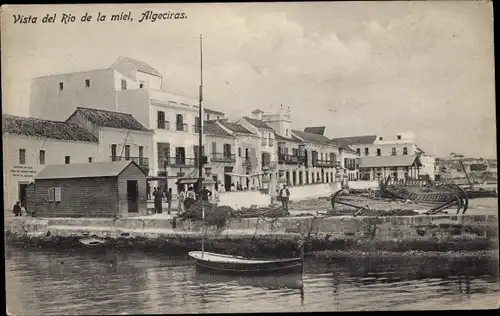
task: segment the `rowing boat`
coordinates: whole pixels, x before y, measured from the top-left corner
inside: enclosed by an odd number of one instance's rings
[[[212,272],[246,274],[259,274],[259,275],[268,273],[277,274],[285,274],[302,273],[302,258],[276,259],[263,259],[251,258],[206,252],[197,251],[189,252],[189,256],[195,260],[197,268],[201,270],[208,270]]]
[[[79,239],[79,242],[84,245],[86,246],[93,247],[98,247],[106,244],[107,243],[106,240],[98,238],[91,237],[89,238],[85,238]]]

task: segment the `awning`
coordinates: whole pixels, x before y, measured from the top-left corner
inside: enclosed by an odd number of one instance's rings
[[[197,178],[183,178],[179,179],[176,183],[177,184],[193,184],[197,183],[199,179]]]
[[[165,177],[163,176],[150,176],[146,177],[147,182],[148,181],[152,181],[165,180]],[[175,176],[168,176],[167,179],[176,179],[179,177]]]
[[[264,174],[261,173],[257,174],[250,174],[252,175],[244,174],[228,173],[226,173],[224,174],[229,176],[236,177],[245,177],[243,178],[257,177]]]

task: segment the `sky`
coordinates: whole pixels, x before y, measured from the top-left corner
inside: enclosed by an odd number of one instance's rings
[[[374,134],[389,137],[401,132],[413,132],[420,147],[430,154],[443,157],[452,152],[474,157],[496,158],[496,141],[492,2],[485,1],[421,1],[413,2],[395,1],[391,2],[337,2],[217,4],[93,5],[66,5],[14,6],[2,7],[2,80],[3,112],[14,115],[28,116],[30,79],[40,76],[110,67],[117,57],[123,55],[144,61],[163,74],[163,89],[171,93],[197,97],[200,75],[199,35],[203,33],[204,69],[204,105],[222,111],[233,119],[246,115],[258,108],[268,112],[276,111],[281,104],[291,109],[293,129],[303,130],[305,126],[326,126],[325,136],[338,137]],[[147,10],[158,12],[184,13],[188,18],[138,22]],[[108,15],[130,11],[133,21],[95,22],[98,12]],[[16,14],[39,16],[36,24],[13,24]],[[59,21],[63,13],[72,14],[77,18],[74,23],[63,24]],[[41,18],[47,14],[57,14],[57,23],[41,24]],[[79,22],[85,11],[94,17],[91,22]]]

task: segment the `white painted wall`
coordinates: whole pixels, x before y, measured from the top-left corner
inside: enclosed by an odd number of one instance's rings
[[[110,110],[116,110],[113,84],[115,71],[111,69],[98,70],[83,72],[63,74],[34,78],[31,83],[30,108],[30,116],[40,118],[54,120],[65,120],[73,113],[77,106]],[[85,82],[86,78],[90,80],[90,87],[86,87]],[[59,83],[63,82],[63,90],[60,90]]]
[[[139,71],[136,72],[136,77],[138,84],[143,83],[145,84],[143,88],[144,89],[152,89],[161,90],[162,86],[162,78],[149,74]]]
[[[54,140],[50,139],[29,137],[9,134],[3,134],[3,161],[4,165],[3,169],[4,177],[4,205],[7,211],[11,210],[18,198],[18,184],[33,181],[33,177],[47,165],[52,164],[65,164],[65,156],[70,156],[70,163],[88,163],[89,157],[93,157],[93,161],[99,161],[99,147],[97,143],[74,142]],[[23,165],[19,165],[19,149],[26,149],[26,163]],[[45,150],[45,165],[41,165],[39,161],[39,152],[41,149]],[[19,173],[20,169],[25,172]]]

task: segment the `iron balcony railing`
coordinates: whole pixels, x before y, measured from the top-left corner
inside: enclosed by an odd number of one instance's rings
[[[251,157],[242,157],[242,165],[245,166],[252,166],[252,162],[250,158]]]
[[[198,164],[198,159],[196,158],[174,157],[159,157],[158,160],[158,164],[159,168],[172,167],[177,167],[192,168],[197,166]]]
[[[176,123],[176,131],[182,131],[187,132],[188,130],[188,124],[182,123]]]
[[[168,121],[163,120],[159,120],[158,122],[157,120],[157,129],[170,130],[170,122]]]
[[[305,161],[305,157],[297,155],[289,154],[278,154],[278,161],[279,163],[292,164],[304,163]]]
[[[236,160],[236,155],[231,153],[212,153],[211,156],[211,161],[216,162],[235,162]]]
[[[313,160],[312,163],[313,167],[335,167],[336,165],[337,164],[333,161],[329,160]]]
[[[139,166],[149,168],[149,159],[145,157],[136,157],[116,156],[111,156],[111,161],[133,161],[139,165]]]

